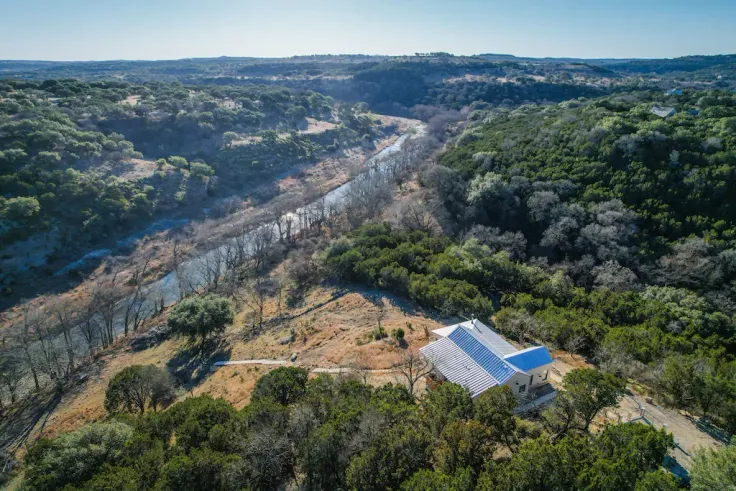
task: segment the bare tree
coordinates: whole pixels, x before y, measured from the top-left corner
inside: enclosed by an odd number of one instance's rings
[[[93,356],[95,351],[95,347],[100,329],[98,322],[98,315],[96,311],[96,305],[93,297],[80,307],[79,314],[79,321],[78,326],[81,334],[87,345],[88,351],[90,356]]]
[[[402,351],[397,362],[394,367],[398,373],[399,379],[405,381],[409,392],[414,396],[415,385],[421,378],[426,376],[432,371],[433,367],[430,361],[417,350],[406,349]]]
[[[383,328],[382,323],[386,316],[386,312],[385,305],[381,299],[378,312],[376,313],[377,331],[376,335],[378,339],[382,339],[382,338],[386,337],[386,333]]]
[[[75,346],[73,340],[73,329],[80,320],[78,303],[66,297],[60,297],[51,302],[47,308],[49,313],[55,321],[56,325],[56,330],[61,333],[66,351],[67,357],[67,372],[73,372],[75,365]]]
[[[352,226],[357,226],[361,224],[365,221],[377,217],[380,212],[392,199],[391,188],[388,179],[383,173],[378,170],[372,170],[356,177],[349,186],[344,198],[344,210],[348,220]]]
[[[4,345],[0,352],[0,385],[4,386],[7,391],[9,401],[11,405],[16,403],[18,390],[20,384],[26,373],[27,367],[22,358],[13,352],[11,348]],[[2,408],[2,397],[0,397],[0,408]]]
[[[150,290],[144,287],[143,281],[152,256],[148,256],[143,263],[136,266],[130,281],[131,287],[126,290],[127,298],[124,304],[123,310],[124,318],[124,333],[127,337],[130,329],[135,333],[147,318],[151,316],[155,310],[155,304],[152,305],[149,301],[149,296]]]
[[[577,335],[573,334],[565,341],[564,346],[567,351],[570,352],[574,359],[575,354],[586,344],[586,340],[585,336],[579,334]]]
[[[32,323],[36,321],[35,316],[29,301],[23,301],[21,309],[21,324],[18,329],[17,336],[17,340],[22,349],[25,363],[29,369],[33,379],[36,391],[40,389],[39,375],[37,369],[35,358],[32,353],[31,348],[33,340]]]
[[[371,364],[368,355],[364,352],[360,352],[354,362],[350,366],[353,372],[355,372],[359,377],[363,384],[367,384],[369,378],[371,373]]]
[[[198,289],[199,287],[203,287],[207,290],[214,289],[215,291],[218,287],[220,278],[224,271],[225,263],[225,257],[223,249],[219,245],[210,243],[208,249],[202,248],[196,258],[192,260],[192,264],[196,271],[197,285],[190,285],[190,288]]]
[[[535,330],[536,326],[534,317],[529,314],[525,311],[516,311],[504,318],[499,318],[497,321],[502,330],[509,331],[514,334],[522,346],[525,344],[526,340]]]
[[[41,355],[37,367],[58,385],[62,383],[62,375],[66,375],[63,371],[59,359],[59,354],[51,331],[52,319],[48,318],[41,311],[35,310],[32,315],[32,320],[28,323],[35,339],[36,346],[40,351]]]
[[[250,253],[249,258],[251,261],[253,270],[259,272],[264,264],[267,262],[271,252],[274,240],[274,227],[270,224],[266,224],[256,228],[249,234],[250,242]]]
[[[265,279],[259,276],[246,290],[244,298],[244,302],[254,313],[258,331],[262,329],[264,317],[264,309],[267,299],[273,296],[275,292],[275,285],[271,279]]]
[[[104,349],[109,346],[115,341],[115,330],[116,308],[122,297],[120,289],[116,286],[117,272],[111,276],[101,281],[93,288],[91,301],[93,310],[101,321],[97,323],[99,330],[100,341]]]
[[[436,208],[436,206],[430,207],[429,202],[414,200],[400,202],[396,208],[394,215],[394,222],[404,229],[410,231],[420,231],[432,235],[441,232],[441,228],[438,222],[434,216],[431,208]]]
[[[186,290],[184,282],[182,265],[183,261],[182,253],[183,246],[181,241],[178,238],[173,241],[172,253],[173,269],[177,279],[177,288],[178,286],[180,300],[186,298]]]

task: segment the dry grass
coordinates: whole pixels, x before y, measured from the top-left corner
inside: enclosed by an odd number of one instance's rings
[[[424,327],[431,330],[444,325],[421,312],[403,309],[403,302],[371,292],[345,292],[327,288],[317,288],[308,295],[302,307],[282,310],[282,314],[291,318],[287,321],[277,322],[278,307],[274,299],[266,305],[266,327],[260,335],[250,336],[252,313],[245,310],[238,313],[234,322],[225,333],[224,340],[231,350],[229,358],[233,360],[264,358],[288,360],[292,353],[297,353],[296,365],[308,369],[346,367],[359,361],[367,369],[390,369],[397,359],[400,350],[420,347],[427,343]],[[49,417],[42,436],[52,437],[105,417],[104,394],[110,378],[125,367],[138,364],[152,364],[164,368],[186,345],[184,339],[170,339],[152,348],[137,352],[131,350],[127,341],[122,339],[118,346],[108,351],[93,364],[87,381],[63,397],[61,402]],[[237,365],[222,367],[205,374],[203,381],[187,392],[180,395],[180,399],[194,395],[208,394],[214,397],[222,397],[238,408],[247,405],[256,380],[275,366]],[[389,334],[395,329],[401,328],[405,331],[408,348],[399,347],[391,338],[376,341],[372,339],[377,327],[382,302],[383,306],[382,328]],[[388,372],[371,374],[368,382],[376,385],[396,381],[395,375]],[[279,344],[279,340],[291,333],[292,328],[295,334],[295,342],[285,345]]]

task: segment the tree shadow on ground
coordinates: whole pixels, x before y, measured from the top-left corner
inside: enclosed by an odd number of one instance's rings
[[[438,310],[430,308],[426,308],[418,305],[408,298],[389,292],[375,288],[369,288],[353,285],[351,285],[350,291],[360,294],[364,298],[375,305],[381,306],[385,299],[393,306],[399,309],[403,314],[411,316],[422,315],[437,322],[448,325],[469,320],[468,318],[462,318],[458,316],[444,314]]]
[[[697,429],[707,434],[714,439],[726,445],[730,443],[732,435],[714,425],[706,419],[702,418],[695,418],[689,415],[687,417],[697,428]]]
[[[215,362],[229,360],[231,355],[232,349],[229,343],[223,339],[213,339],[202,345],[188,345],[179,350],[166,364],[167,369],[186,390],[190,390],[200,384],[213,373],[213,366]]]
[[[47,417],[56,407],[62,399],[62,393],[53,389],[46,389],[35,393],[21,400],[11,409],[6,411],[0,419],[0,449],[6,451],[15,451],[25,444],[27,439],[42,418]]]

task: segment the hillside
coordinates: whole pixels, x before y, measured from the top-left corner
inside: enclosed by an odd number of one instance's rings
[[[704,466],[732,450],[723,445],[736,430],[736,214],[736,94],[711,78],[679,80],[682,92],[664,93],[671,73],[717,69],[729,58],[665,60],[547,60],[464,57],[435,53],[403,57],[328,56],[287,59],[207,59],[170,62],[8,63],[6,73],[29,78],[0,80],[0,207],[4,294],[18,303],[5,311],[0,361],[0,394],[3,461],[29,489],[235,489],[672,490],[703,482]],[[500,382],[481,394],[443,380],[417,351],[436,337],[430,330],[468,318],[480,318],[520,349],[544,344],[554,356],[549,379],[557,390],[553,404],[517,414],[517,394]],[[54,257],[82,250],[104,251],[92,266],[54,271]],[[4,269],[35,244],[52,244],[53,250],[30,271]],[[41,272],[58,290],[23,301],[11,290],[24,278],[30,289]],[[77,78],[42,79],[49,69]],[[414,114],[423,121],[375,114]],[[647,413],[664,419],[637,424]]]

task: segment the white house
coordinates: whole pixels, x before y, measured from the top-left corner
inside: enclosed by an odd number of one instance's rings
[[[433,331],[439,339],[420,349],[423,355],[431,361],[440,378],[468,388],[472,396],[476,397],[491,387],[502,385],[509,386],[520,400],[529,399],[541,393],[550,400],[554,395],[548,380],[553,361],[547,347],[541,346],[518,350],[490,328],[477,320],[468,321],[438,329]],[[544,385],[546,390],[539,391]]]

